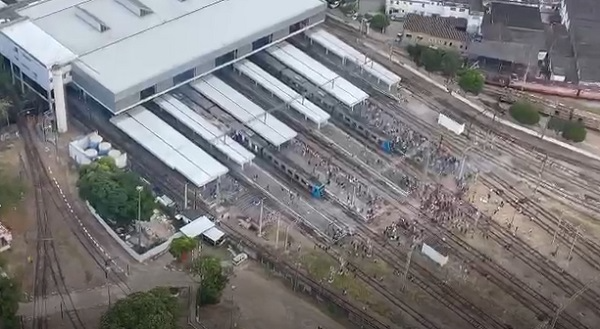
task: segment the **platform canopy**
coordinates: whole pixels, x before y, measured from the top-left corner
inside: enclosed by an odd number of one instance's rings
[[[300,114],[318,125],[326,123],[329,119],[330,115],[319,107],[273,76],[255,64],[248,60],[243,60],[234,64],[234,68],[264,88],[283,101]]]
[[[270,143],[275,146],[279,146],[293,139],[297,136],[297,132],[292,129],[269,113],[266,113],[263,109],[236,90],[224,82],[213,75],[209,75],[194,82],[191,85],[195,90],[201,93],[239,121],[244,124]]]
[[[226,132],[222,131],[206,119],[179,100],[170,94],[166,94],[154,100],[161,108],[193,131],[237,164],[242,166],[250,162],[254,159],[255,155],[228,136]]]
[[[195,144],[144,107],[140,106],[130,111],[112,118],[111,122],[170,168],[180,173],[196,186],[202,187],[228,172],[228,169]]]
[[[286,42],[282,42],[267,49],[267,52],[284,64],[304,77],[330,94],[342,103],[351,108],[362,102],[366,101],[369,97],[369,95],[340,76],[296,47]]]
[[[348,60],[357,65],[377,79],[381,81],[391,89],[394,86],[398,85],[401,80],[399,76],[394,73],[343,41],[337,37],[321,28],[307,30],[305,33],[309,38],[337,56],[346,60]]]

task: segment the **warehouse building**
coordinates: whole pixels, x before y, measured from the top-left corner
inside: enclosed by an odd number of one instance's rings
[[[317,0],[63,0],[38,1],[15,11],[18,16],[0,26],[0,52],[18,80],[55,104],[59,131],[66,131],[66,118],[64,85],[70,83],[114,114],[121,113],[155,97],[250,55],[324,21],[326,4]]]

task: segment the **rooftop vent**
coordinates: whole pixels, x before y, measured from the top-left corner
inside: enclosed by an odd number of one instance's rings
[[[114,0],[118,3],[136,15],[140,17],[142,17],[153,13],[153,11],[147,6],[140,1],[138,0]]]
[[[84,9],[79,6],[76,6],[76,16],[82,20],[90,26],[95,29],[99,32],[105,32],[109,30],[109,26],[97,17],[88,11]]]

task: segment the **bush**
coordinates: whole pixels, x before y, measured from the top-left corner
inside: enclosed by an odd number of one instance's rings
[[[578,143],[583,141],[586,139],[587,131],[582,123],[578,122],[568,121],[564,126],[562,133],[563,138]]]
[[[478,70],[474,69],[466,69],[459,73],[459,78],[458,83],[462,90],[475,94],[479,94],[483,88],[484,84],[484,77]]]
[[[421,51],[420,58],[420,62],[428,72],[436,72],[441,71],[443,67],[442,63],[443,59],[443,52],[434,48],[426,47]]]
[[[389,18],[384,14],[379,13],[374,16],[373,17],[370,21],[370,27],[379,31],[383,32],[390,24]]]
[[[520,101],[515,103],[510,107],[509,111],[512,117],[518,122],[522,124],[529,125],[533,125],[538,123],[540,119],[540,115],[537,109],[529,102]]]

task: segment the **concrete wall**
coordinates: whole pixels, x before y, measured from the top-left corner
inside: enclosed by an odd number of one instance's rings
[[[445,49],[454,50],[458,52],[463,52],[467,50],[467,43],[455,40],[439,38],[422,33],[405,30],[403,40],[402,38],[402,43],[406,45],[411,44],[417,44],[425,46],[434,46],[441,49]],[[410,35],[410,38],[407,37]]]

